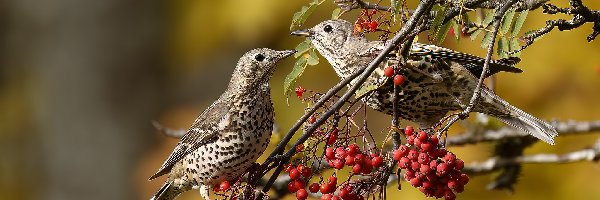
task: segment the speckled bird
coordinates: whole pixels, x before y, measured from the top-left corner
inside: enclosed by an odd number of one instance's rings
[[[432,45],[413,43],[407,61],[407,65],[400,68],[399,73],[405,76],[406,80],[400,88],[398,105],[399,117],[418,123],[425,128],[433,127],[450,111],[464,110],[468,105],[479,79],[485,60],[476,56]],[[313,45],[323,57],[327,59],[339,77],[343,79],[349,76],[355,71],[369,64],[387,45],[389,41],[369,41],[362,32],[355,32],[353,23],[343,20],[329,20],[320,23],[314,27],[307,30],[293,31],[293,35],[308,37]],[[552,126],[511,105],[485,86],[481,90],[481,96],[473,111],[493,116],[511,126],[526,132],[550,144],[554,144],[553,138],[559,135]],[[364,84],[369,84],[378,86],[374,93],[365,99],[367,105],[388,115],[393,115],[393,84],[391,78],[384,77],[384,67],[397,65],[396,54],[389,54],[386,63],[382,63]],[[486,77],[502,71],[520,73],[520,69],[513,66],[521,60],[517,58],[508,58],[492,61]],[[353,80],[350,85],[356,84]]]
[[[234,182],[240,177],[245,174],[267,147],[272,132],[274,111],[271,99],[269,82],[277,62],[293,54],[295,50],[281,51],[263,48],[252,50],[244,54],[238,62],[226,91],[209,107],[200,114],[187,132],[181,139],[169,157],[155,174],[150,177],[151,180],[168,173],[167,181],[151,199],[158,200],[164,200],[173,199],[181,193],[193,189],[199,189],[201,195],[204,199],[209,200],[209,189],[214,186],[225,181]]]

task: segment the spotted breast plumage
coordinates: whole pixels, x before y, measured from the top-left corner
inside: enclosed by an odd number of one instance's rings
[[[267,147],[272,132],[274,112],[270,94],[269,80],[278,61],[293,54],[294,50],[278,51],[264,48],[252,50],[243,55],[238,62],[226,91],[196,119],[191,127],[176,146],[172,153],[156,173],[149,180],[168,174],[167,182],[151,199],[173,199],[181,193],[193,189],[200,189],[200,193],[203,198],[208,200],[209,188],[224,181],[234,181],[245,173],[254,163]]]
[[[431,127],[440,121],[449,111],[462,110],[466,109],[483,69],[485,59],[475,56],[432,45],[414,43],[411,47],[407,61],[406,66],[401,66],[397,73],[404,75],[407,79],[400,88],[399,94],[398,109],[400,117],[417,123],[426,128]],[[329,20],[320,23],[314,27],[306,30],[293,31],[293,35],[308,37],[315,48],[326,58],[340,78],[347,78],[355,71],[369,64],[387,45],[389,41],[370,41],[360,32],[355,32],[353,24],[344,20]],[[473,111],[491,115],[511,126],[526,132],[548,143],[553,144],[553,140],[558,134],[551,125],[530,115],[506,102],[484,86],[481,90],[481,96]],[[369,78],[364,84],[369,84],[378,86],[374,93],[365,99],[367,105],[390,116],[393,112],[393,87],[392,80],[384,76],[384,66],[396,66],[396,54],[392,53]],[[520,69],[513,66],[520,61],[517,57],[491,61],[489,70],[485,73],[486,77],[502,71],[520,73]],[[356,80],[352,80],[350,85],[354,85]]]

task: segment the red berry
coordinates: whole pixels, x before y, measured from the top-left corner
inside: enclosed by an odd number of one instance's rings
[[[311,115],[308,120],[308,122],[312,124],[313,123],[316,121],[316,117],[313,115]]]
[[[414,132],[414,128],[411,126],[406,126],[404,130],[405,135],[407,136],[411,136]]]
[[[285,172],[289,172],[294,168],[292,164],[287,164],[285,168]]]
[[[431,143],[427,142],[423,143],[420,145],[421,149],[425,152],[429,152],[433,149],[433,145]]]
[[[439,142],[439,138],[435,135],[433,135],[432,137],[431,135],[430,142],[431,144],[437,146]]]
[[[306,178],[309,178],[312,174],[312,169],[309,167],[304,167],[303,170],[300,171],[302,176]]]
[[[346,155],[347,155],[346,151],[343,147],[340,147],[336,148],[336,153],[335,157],[339,159],[345,159]]]
[[[443,160],[450,166],[454,166],[454,165],[456,162],[456,156],[453,154],[449,152],[449,153],[444,156]]]
[[[353,166],[355,164],[354,159],[354,157],[349,155],[347,155],[345,159],[345,165],[349,166]]]
[[[383,163],[383,159],[381,157],[377,156],[376,156],[371,159],[371,163],[374,167],[378,167],[382,165]]]
[[[293,180],[292,183],[294,184],[295,188],[300,189],[305,188],[306,184],[303,180],[299,179],[300,180]]]
[[[324,200],[332,200],[333,196],[334,195],[329,194],[325,194],[319,199]]]
[[[335,176],[330,176],[328,179],[328,185],[335,187],[337,183],[337,177]]]
[[[414,143],[414,144],[416,147],[420,147],[422,142],[422,141],[417,138],[415,138]]]
[[[436,171],[440,174],[442,175],[447,173],[448,169],[448,165],[445,163],[441,163],[437,165]]]
[[[405,180],[413,180],[411,179],[415,178],[415,172],[413,170],[409,169],[404,173],[404,176]]]
[[[458,184],[455,180],[450,180],[447,182],[447,186],[451,189],[455,189]]]
[[[335,157],[335,153],[333,148],[329,147],[327,147],[325,151],[325,155],[327,159],[334,159]]]
[[[459,159],[457,159],[455,164],[454,167],[455,169],[459,171],[463,169],[464,167],[464,161]]]
[[[408,153],[407,158],[411,160],[417,160],[418,156],[418,154],[416,150],[415,149],[411,149]]]
[[[321,184],[320,189],[319,189],[322,194],[326,194],[331,193],[330,190],[331,190],[331,186],[328,184]],[[330,196],[329,200],[331,198]],[[323,199],[322,197],[321,199]]]
[[[421,187],[425,189],[427,189],[431,187],[432,185],[430,181],[424,181],[423,180],[422,185]]]
[[[330,134],[328,140],[327,139],[327,144],[330,145],[334,144],[337,139],[338,133],[339,130],[336,128],[334,128]]]
[[[410,183],[413,187],[417,187],[421,186],[422,183],[420,179],[416,178],[412,178],[411,180],[410,178]]]
[[[393,151],[393,160],[398,161],[403,157],[402,153],[400,149],[397,149]]]
[[[469,178],[467,174],[461,174],[460,179],[459,177],[459,181],[461,185],[465,185],[469,182]]]
[[[415,171],[419,171],[419,170],[421,166],[421,164],[417,162],[412,162],[411,165],[411,169]]]
[[[355,164],[362,164],[364,161],[364,155],[362,154],[358,154],[354,156],[354,160]]]
[[[299,144],[298,146],[297,144],[295,151],[298,152],[302,151],[304,148],[304,144]]]
[[[431,170],[432,169],[437,169],[437,168],[438,163],[437,160],[431,160],[429,164]]]
[[[371,23],[369,23],[369,28],[372,30],[370,31],[375,31],[377,29],[378,25],[379,24],[375,21],[371,21]]]
[[[359,149],[358,145],[353,143],[354,144],[349,144],[348,147],[347,155],[354,156],[358,153]]]
[[[224,181],[220,183],[219,188],[220,191],[226,191],[230,189],[230,183],[228,181]]]
[[[371,164],[369,163],[371,163],[370,160],[365,160],[365,162],[362,166],[362,173],[365,174],[369,174],[372,170],[373,168]]]
[[[405,77],[402,75],[395,75],[394,78],[394,85],[398,86],[403,84],[405,80]]]
[[[411,163],[411,161],[406,157],[402,157],[398,163],[399,168],[404,169],[408,168]]]
[[[428,138],[428,136],[426,132],[422,131],[421,131],[418,133],[418,137],[420,141],[426,141]]]
[[[393,67],[389,66],[385,68],[384,71],[384,75],[387,77],[392,77],[394,75],[394,71]]]
[[[410,150],[408,146],[404,145],[401,145],[399,149],[401,154],[399,155],[404,156],[406,156],[408,154],[409,150]]]
[[[454,200],[456,199],[456,195],[451,191],[446,191],[445,195],[444,196],[445,200]]]
[[[288,186],[288,191],[292,193],[298,192],[297,191],[301,188],[297,188],[295,183],[293,182],[295,181],[291,181],[290,183],[289,181],[287,188]]]
[[[407,138],[407,142],[409,145],[413,145],[414,143],[415,138],[414,135],[412,135]]]
[[[420,166],[420,172],[424,174],[427,174],[431,172],[431,167],[430,169],[429,165],[423,164]]]
[[[312,183],[309,187],[309,191],[312,193],[317,193],[319,190],[319,184],[317,183]]]
[[[299,87],[295,88],[295,91],[298,98],[301,98],[303,94],[306,90],[306,89],[301,86],[297,86]]]
[[[330,199],[333,200],[340,200],[340,197],[336,196],[334,196]]]
[[[362,172],[362,168],[360,164],[356,164],[352,167],[352,171],[354,174],[358,174]]]
[[[308,194],[306,190],[304,189],[299,189],[296,194],[297,199],[302,200],[307,198],[308,196]]]
[[[339,190],[338,195],[343,199],[347,198],[350,192],[351,191],[347,188],[343,188]]]
[[[343,162],[339,159],[335,159],[333,162],[333,166],[335,169],[339,169],[338,170],[343,168],[344,164],[344,162]]]
[[[462,193],[464,190],[464,186],[459,184],[459,185],[456,186],[454,190],[456,193]]]
[[[291,170],[289,174],[291,180],[296,180],[298,177],[299,179],[300,173],[296,168],[294,168],[292,169]]]

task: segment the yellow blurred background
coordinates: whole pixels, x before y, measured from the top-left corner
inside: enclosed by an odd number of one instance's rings
[[[237,1],[233,0],[213,1],[174,0],[170,1],[139,1],[125,0],[81,1],[55,0],[48,1],[6,0],[0,11],[0,199],[148,199],[161,185],[164,178],[147,181],[175,146],[177,139],[169,138],[156,132],[149,121],[157,120],[167,127],[186,129],[200,112],[210,104],[225,88],[237,59],[246,51],[255,48],[292,49],[304,39],[290,36],[289,26],[293,14],[310,1]],[[517,107],[543,119],[599,120],[600,114],[600,38],[589,44],[584,38],[590,33],[591,23],[576,30],[550,33],[522,53],[520,66],[525,72],[521,74],[502,74],[498,76],[497,93]],[[459,199],[600,199],[600,166],[596,163],[587,163],[525,165],[522,174],[513,194],[503,191],[486,191],[485,186],[494,178],[490,175],[473,177]],[[279,65],[271,82],[277,122],[284,132],[300,117],[306,105],[291,97],[287,106],[282,87],[285,75],[291,71],[294,59],[287,59]],[[298,83],[306,88],[324,92],[339,80],[322,58],[320,65],[307,68]],[[600,135],[596,133],[580,136],[559,137],[555,147],[539,143],[525,153],[564,153],[592,145]],[[450,149],[468,162],[486,159],[491,154],[489,143]],[[449,37],[443,46],[481,56],[485,54],[478,41],[472,42],[466,39],[458,43]],[[389,187],[389,198],[426,199],[417,189],[404,184],[401,191]],[[546,19],[556,19],[537,10],[530,12],[523,31],[544,27]],[[306,28],[329,18],[335,5],[327,0],[308,20]],[[370,127],[377,132],[384,130],[389,117],[372,111]],[[201,199],[198,193],[194,191],[183,194],[180,199]],[[600,10],[600,1],[585,1],[593,9]],[[343,18],[352,20],[352,14]]]

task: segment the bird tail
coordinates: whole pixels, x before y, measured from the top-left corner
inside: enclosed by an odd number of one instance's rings
[[[487,93],[484,95],[489,95],[495,102],[501,104],[508,112],[507,114],[497,115],[493,116],[506,124],[523,131],[549,144],[554,145],[554,139],[558,134],[555,128],[546,122],[535,117],[511,105],[507,102],[502,99],[489,90],[483,88],[482,93]]]
[[[169,182],[166,182],[153,196],[150,200],[172,200],[182,192],[182,190],[177,188],[178,187],[173,186],[173,184]]]

